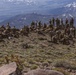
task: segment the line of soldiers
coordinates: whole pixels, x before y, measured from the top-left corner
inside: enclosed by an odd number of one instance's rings
[[[74,24],[74,19],[72,18],[71,17],[70,21],[66,18],[65,22],[64,23],[63,19],[55,18],[57,19],[53,18],[51,19],[50,19],[49,23],[52,25],[57,25],[55,26],[63,25],[67,25],[68,24],[72,27]]]
[[[18,38],[20,37],[18,36],[29,36],[29,33],[34,32],[35,32],[42,35],[49,34],[51,38],[51,41],[55,43],[58,43],[69,44],[69,41],[73,41],[73,40],[75,37],[75,29],[76,31],[74,24],[74,20],[72,17],[69,21],[66,17],[66,19],[64,22],[62,19],[56,18],[58,19],[53,18],[51,19],[50,20],[48,26],[46,23],[42,24],[41,21],[37,22],[32,22],[30,26],[24,26],[23,28],[19,29],[14,26],[15,27],[11,27],[9,24],[9,23],[5,26],[1,26],[0,29],[0,39],[4,39],[5,38],[9,39],[13,37]]]
[[[74,43],[75,33],[76,35],[75,30],[76,30],[74,24],[74,20],[72,17],[69,21],[66,17],[66,19],[64,22],[63,19],[56,18],[58,19],[53,18],[51,20],[50,18],[49,24],[50,25],[48,25],[44,23],[44,25],[40,24],[42,23],[40,22],[39,21],[37,26],[33,21],[31,25],[33,25],[30,27],[34,28],[31,30],[35,30],[35,29],[40,31],[37,31],[41,34],[43,34],[43,32],[46,32],[50,34],[51,40],[52,42],[56,43],[69,44],[70,44],[70,42]]]
[[[8,22],[7,26],[2,25],[0,28],[0,39],[2,39],[12,37],[20,37],[17,35],[19,31],[19,29],[16,29],[15,26],[11,28],[11,27]]]

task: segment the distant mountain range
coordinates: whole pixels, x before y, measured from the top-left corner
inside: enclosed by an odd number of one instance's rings
[[[7,15],[14,16],[20,14],[33,13],[35,12],[36,13],[48,15],[49,14],[50,16],[51,12],[49,12],[50,10],[59,8],[63,7],[67,4],[74,2],[76,2],[75,0],[0,0],[0,16],[4,15],[2,16]]]
[[[41,21],[43,23],[48,23],[48,21],[54,16],[52,15],[43,15],[35,13],[30,13],[32,14],[22,14],[15,16],[3,21],[3,22],[0,23],[0,25],[5,25],[9,22],[11,26],[21,27],[25,25],[30,25],[32,21],[36,21],[35,22]]]
[[[54,15],[54,14],[59,15],[65,14],[67,16],[66,14],[70,14],[71,18],[72,17],[76,16],[76,2],[74,2],[69,4],[68,4],[62,7],[51,10],[48,12],[50,13]]]
[[[63,18],[64,21],[66,17],[67,18],[69,19],[73,16],[69,14],[55,15],[43,15],[35,13],[30,13],[32,14],[22,14],[15,16],[3,21],[3,22],[0,23],[0,25],[7,25],[8,21],[9,22],[11,26],[16,26],[17,28],[21,28],[25,25],[30,25],[32,21],[36,22],[41,21],[43,25],[44,23],[48,24],[50,19],[54,17],[54,18],[58,18],[56,17],[60,18],[58,19]],[[75,18],[75,25],[76,23],[76,16]]]
[[[76,23],[76,2],[73,2],[73,0],[69,0],[67,5],[67,2],[65,0],[63,1],[66,2],[66,5],[62,4],[64,5],[61,5],[61,7],[57,7],[56,9],[56,7],[52,9],[53,8],[49,8],[45,11],[50,15],[45,14],[44,10],[43,13],[39,13],[42,11],[40,11],[36,13],[37,12],[31,13],[31,12],[27,14],[26,13],[22,13],[19,15],[13,16],[15,15],[9,15],[5,17],[4,15],[2,19],[2,15],[0,18],[1,22],[0,21],[0,25],[5,25],[9,22],[11,26],[15,26],[14,25],[17,27],[21,27],[25,25],[29,25],[32,21],[42,21],[42,23],[48,23],[49,19],[51,19],[53,17],[57,18],[57,17],[65,19],[66,18],[70,19],[72,16],[75,20],[75,25]],[[8,4],[9,2],[12,3],[12,2],[15,3],[16,2],[17,4],[17,0],[16,1],[14,0],[8,0]],[[27,0],[28,2],[27,3],[32,3],[30,4],[35,3],[35,0],[34,1],[33,3],[33,0],[29,1]],[[18,0],[19,3],[23,2],[24,1],[26,3],[26,0],[21,0],[21,2],[19,1]],[[48,5],[50,2],[51,1],[47,1]],[[44,7],[43,5],[42,9]],[[45,10],[47,8],[46,6]],[[12,12],[11,10],[12,14],[14,11]],[[19,14],[18,12],[17,14]]]

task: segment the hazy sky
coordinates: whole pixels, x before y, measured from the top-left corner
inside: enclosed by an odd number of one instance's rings
[[[51,10],[52,9],[61,7],[71,2],[76,1],[76,0],[0,0],[0,12],[1,16],[3,14],[10,14],[14,12],[16,13],[20,13],[21,11],[21,13],[26,12],[33,11],[33,12],[37,10],[41,12],[42,11]]]

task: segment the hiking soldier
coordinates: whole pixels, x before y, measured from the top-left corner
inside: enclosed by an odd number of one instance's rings
[[[72,17],[70,21],[70,26],[73,27],[74,23],[74,19]]]
[[[53,29],[52,20],[50,18],[49,25],[50,23],[49,27]]]
[[[60,21],[57,17],[56,22],[56,26],[59,27],[60,23]]]
[[[68,19],[66,17],[65,24],[66,26],[68,23]]]
[[[55,25],[55,20],[53,16],[52,20],[52,24]]]

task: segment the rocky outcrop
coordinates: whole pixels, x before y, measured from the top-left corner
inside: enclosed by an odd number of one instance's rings
[[[62,73],[57,71],[51,70],[38,69],[36,70],[28,71],[30,72],[23,74],[26,75],[65,75]]]
[[[9,75],[14,72],[15,72],[17,67],[15,62],[13,62],[2,66],[1,68],[0,66],[0,75]]]
[[[56,71],[52,70],[40,69],[32,70],[27,73],[22,74],[21,72],[17,67],[16,63],[14,62],[7,64],[2,66],[1,68],[0,66],[0,75],[65,75],[63,73]]]

